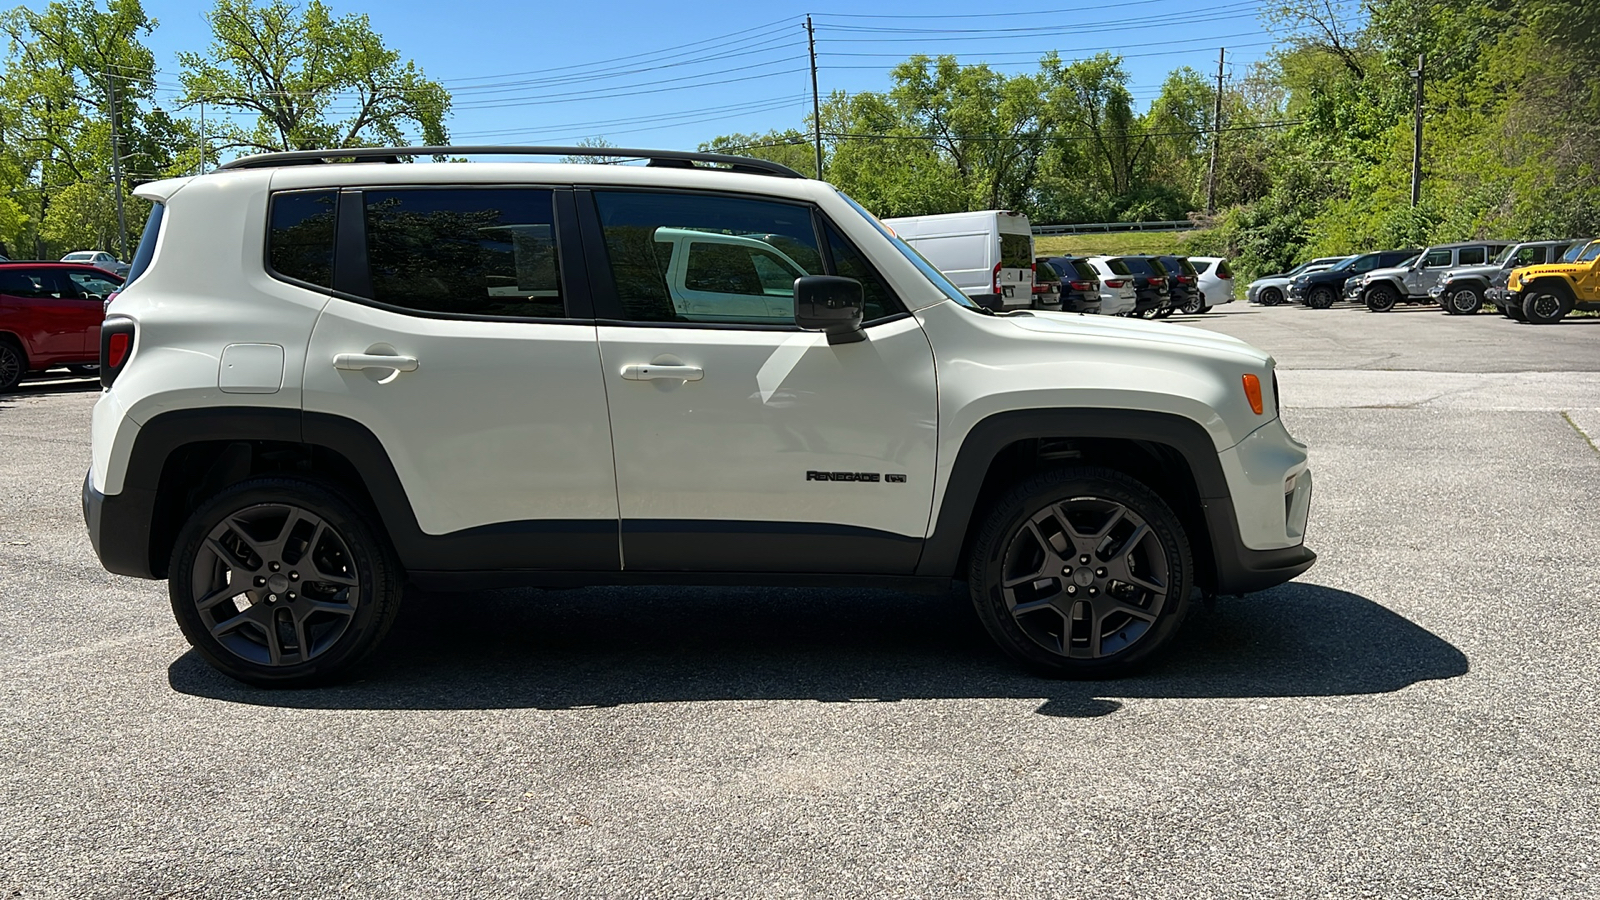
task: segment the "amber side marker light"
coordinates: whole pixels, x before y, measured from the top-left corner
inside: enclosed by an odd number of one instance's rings
[[[1243,388],[1251,408],[1255,414],[1262,415],[1264,408],[1260,379],[1255,374],[1245,374],[1242,378]]]

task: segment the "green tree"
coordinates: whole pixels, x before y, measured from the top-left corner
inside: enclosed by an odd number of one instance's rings
[[[416,65],[385,45],[364,14],[335,18],[322,0],[313,0],[302,10],[285,0],[270,0],[261,6],[254,0],[218,0],[208,17],[214,39],[207,53],[179,52],[185,104],[207,103],[255,119],[252,127],[224,125],[222,149],[273,151],[404,144],[413,132],[427,145],[444,145],[448,139],[444,122],[452,99],[440,82],[428,80]]]

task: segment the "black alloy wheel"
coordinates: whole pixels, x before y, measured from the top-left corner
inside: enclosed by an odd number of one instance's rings
[[[1190,298],[1183,306],[1183,312],[1187,314],[1194,315],[1203,313],[1210,308],[1204,303],[1204,299],[1202,295],[1197,295]]]
[[[1259,305],[1266,306],[1272,306],[1281,305],[1284,301],[1284,297],[1282,291],[1276,288],[1270,287],[1261,291],[1258,299]]]
[[[284,478],[261,478],[235,485],[208,501],[190,518],[177,542],[169,571],[169,594],[177,620],[192,646],[217,669],[239,680],[263,686],[302,686],[326,681],[348,670],[377,646],[396,616],[403,579],[387,543],[366,524],[369,517],[335,492],[319,484]]]
[[[1483,307],[1484,299],[1482,290],[1471,284],[1448,285],[1443,294],[1445,312],[1455,315],[1470,315],[1475,314]]]
[[[1570,299],[1558,288],[1536,285],[1525,292],[1526,296],[1522,307],[1523,319],[1532,324],[1555,324],[1565,317],[1572,307]]]
[[[990,634],[1007,653],[1035,671],[1054,676],[1099,677],[1122,675],[1152,658],[1170,641],[1187,613],[1192,567],[1189,545],[1178,518],[1160,498],[1139,482],[1112,470],[1085,467],[1050,470],[1026,480],[1008,492],[992,510],[974,542],[968,576],[975,608]]]
[[[1327,285],[1318,285],[1309,292],[1306,298],[1306,305],[1313,309],[1327,309],[1331,307],[1337,298],[1337,294],[1333,288]]]
[[[1377,283],[1366,290],[1365,302],[1368,309],[1373,312],[1384,312],[1393,311],[1399,300],[1398,294],[1392,286],[1384,283]]]
[[[14,389],[26,372],[27,368],[24,355],[20,347],[8,338],[0,338],[0,392],[5,392]]]

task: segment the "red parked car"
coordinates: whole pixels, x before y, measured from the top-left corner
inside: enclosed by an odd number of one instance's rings
[[[92,374],[98,364],[100,332],[107,297],[121,287],[123,278],[90,265],[54,262],[6,262],[0,263],[0,393],[14,388],[25,373],[64,365],[78,374]]]

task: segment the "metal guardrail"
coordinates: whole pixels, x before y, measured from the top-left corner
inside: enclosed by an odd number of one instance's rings
[[[1037,225],[1032,227],[1032,234],[1037,235],[1052,235],[1107,232],[1146,231],[1168,231],[1189,230],[1197,227],[1194,222],[1187,220],[1169,220],[1165,221],[1100,223],[1093,223],[1058,225]]]

